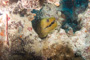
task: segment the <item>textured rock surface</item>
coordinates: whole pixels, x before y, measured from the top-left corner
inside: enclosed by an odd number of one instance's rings
[[[67,59],[68,60],[72,59],[75,60],[83,60],[82,56],[83,57],[87,60],[90,60],[90,30],[89,26],[90,28],[90,8],[86,8],[88,9],[83,13],[78,15],[78,22],[79,20],[82,27],[81,30],[75,32],[75,34],[73,34],[73,30],[71,29],[67,34],[64,29],[60,28],[60,26],[58,26],[59,30],[57,29],[52,32],[53,33],[48,34],[47,38],[45,39],[40,39],[37,34],[34,30],[31,22],[31,21],[35,18],[33,17],[37,15],[30,12],[31,11],[34,7],[31,9],[27,9],[31,6],[26,7],[27,3],[25,6],[24,3],[18,4],[21,2],[19,0],[17,3],[13,3],[13,4],[8,6],[8,3],[4,8],[2,4],[2,6],[0,12],[3,15],[0,15],[0,60],[2,59],[3,60],[45,60],[49,59],[58,60],[62,59],[63,60]],[[47,5],[47,7],[45,6],[42,10],[43,15],[40,17],[45,17],[55,16],[57,19],[57,23],[60,18],[61,17],[65,18],[65,16],[60,12],[55,11],[57,10],[55,5],[53,5],[52,4],[54,3],[54,0],[49,0],[47,1],[52,2],[51,5],[52,5],[52,6],[48,6],[49,4],[45,4]],[[5,26],[4,20],[5,18],[5,14],[8,14],[8,33],[9,47],[8,47],[5,45],[2,44],[5,43],[5,36],[3,36],[3,35],[5,31],[3,31]],[[34,2],[36,3],[35,4],[38,4],[38,0]],[[51,8],[51,10],[49,10],[47,9]],[[23,3],[25,1],[23,0],[22,0]],[[32,5],[36,7],[35,8],[38,6]],[[31,1],[33,2],[35,0]],[[89,2],[88,6],[90,4]],[[23,6],[21,5],[23,4]],[[27,10],[25,10],[26,8]],[[47,10],[45,10],[46,8]],[[26,1],[28,0],[25,0]],[[49,13],[49,16],[48,15]]]

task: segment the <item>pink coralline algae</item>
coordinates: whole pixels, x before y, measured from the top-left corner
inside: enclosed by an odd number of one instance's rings
[[[35,9],[40,8],[40,5],[39,0],[21,0],[22,4],[23,7],[27,9]]]

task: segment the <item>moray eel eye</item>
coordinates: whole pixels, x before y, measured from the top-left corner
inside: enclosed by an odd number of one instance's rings
[[[47,19],[47,22],[49,22],[49,19]]]

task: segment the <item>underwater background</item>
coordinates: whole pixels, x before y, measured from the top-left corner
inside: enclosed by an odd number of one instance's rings
[[[69,28],[72,28],[74,33],[79,30],[81,29],[80,22],[78,22],[78,14],[85,12],[86,8],[87,10],[88,4],[88,0],[62,0],[58,3],[60,3],[60,7],[56,7],[57,10],[62,12],[65,16],[66,18],[65,19],[65,23],[64,21],[61,27],[61,28],[65,29],[66,33],[67,32],[71,29]],[[32,12],[32,13],[36,13],[37,14],[35,18],[35,20],[39,20],[37,21],[41,20],[42,16],[40,15],[45,15],[41,13],[44,12],[42,10],[44,6],[38,11],[35,10],[35,8]],[[34,22],[35,23],[33,19],[32,23],[33,22],[33,27],[35,25]],[[66,28],[67,25],[68,28]],[[40,17],[37,17],[38,16]],[[35,28],[36,28],[36,27],[35,26]]]
[[[90,60],[90,0],[0,0],[0,60]]]
[[[66,25],[67,25],[72,28],[73,28],[73,30],[74,32],[78,30],[80,30],[79,24],[80,24],[78,21],[78,14],[85,12],[85,11],[88,6],[88,0],[63,0],[59,3],[62,5],[61,10],[65,15],[66,17],[66,22],[63,23],[62,28],[65,29],[67,31],[70,29],[68,28],[66,29],[65,26]]]

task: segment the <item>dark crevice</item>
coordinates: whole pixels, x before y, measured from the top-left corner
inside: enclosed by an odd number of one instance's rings
[[[20,0],[9,0],[9,2],[10,4],[15,3],[16,3]]]
[[[65,14],[66,17],[66,21],[65,22],[63,22],[62,28],[65,29],[66,32],[68,32],[70,30],[69,27],[71,27],[73,29],[73,32],[79,31],[77,31],[81,29],[81,26],[79,26],[80,25],[80,22],[77,21],[78,20],[78,14],[83,13],[86,9],[88,7],[88,0],[63,0],[60,3],[62,5],[62,9],[61,10],[63,14]],[[68,28],[65,27],[68,26]],[[79,26],[79,27],[78,26]]]

